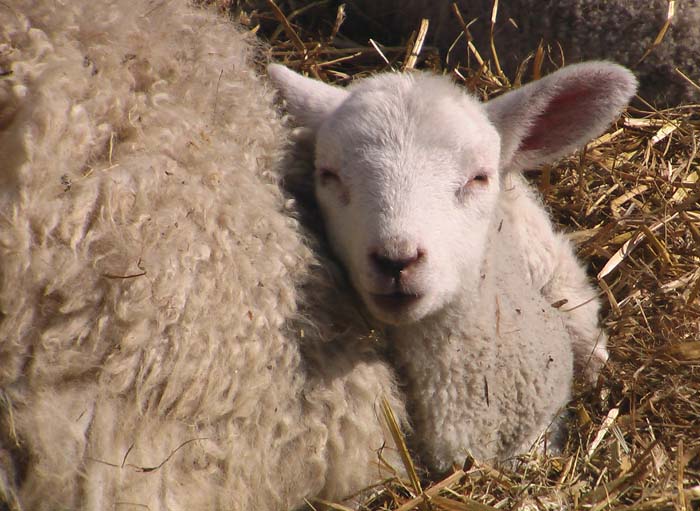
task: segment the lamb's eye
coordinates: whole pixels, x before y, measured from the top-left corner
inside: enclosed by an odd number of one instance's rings
[[[323,167],[322,167],[317,170],[321,186],[324,186],[331,183],[340,183],[340,178],[336,171]]]
[[[477,189],[481,187],[486,186],[489,182],[489,177],[487,173],[483,172],[478,172],[469,178],[464,184],[462,188],[466,191],[470,189]]]
[[[456,193],[458,200],[463,201],[473,192],[487,186],[489,182],[489,177],[487,173],[483,172],[479,172],[471,177],[461,186],[459,188]]]

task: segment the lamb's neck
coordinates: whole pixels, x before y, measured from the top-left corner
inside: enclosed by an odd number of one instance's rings
[[[489,450],[470,440],[470,434],[464,427],[482,423],[486,419],[464,420],[465,413],[488,406],[489,394],[487,376],[498,363],[498,346],[493,341],[495,334],[494,307],[488,297],[473,294],[470,299],[459,299],[438,314],[412,325],[393,328],[389,333],[393,359],[406,394],[409,412],[423,460],[432,468],[442,470],[449,468],[449,464],[461,455],[463,446],[468,446],[474,455],[484,459],[494,456],[493,443],[489,442]],[[496,427],[487,426],[485,430],[496,431]]]
[[[463,364],[458,357],[452,356],[456,349],[459,353],[463,348],[480,351],[489,347],[490,343],[484,340],[492,337],[493,319],[495,312],[495,299],[492,293],[487,292],[488,283],[485,276],[475,287],[479,292],[462,293],[451,303],[440,311],[414,324],[390,328],[389,335],[396,352],[396,356],[410,373],[414,361],[424,367],[426,358],[432,358],[442,364]]]

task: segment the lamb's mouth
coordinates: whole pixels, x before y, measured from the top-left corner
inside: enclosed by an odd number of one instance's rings
[[[372,301],[377,307],[385,311],[395,313],[403,311],[416,303],[423,297],[417,294],[396,291],[388,294],[371,294]]]

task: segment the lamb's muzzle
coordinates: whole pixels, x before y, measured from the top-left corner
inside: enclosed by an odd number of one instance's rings
[[[381,249],[374,249],[369,255],[371,262],[378,273],[390,278],[392,282],[396,285],[400,284],[405,279],[408,272],[424,259],[425,251],[421,249],[408,250],[403,253],[394,255],[395,254],[388,255],[388,251]]]
[[[387,314],[399,317],[420,301],[422,297],[420,289],[416,286],[414,277],[425,263],[426,257],[426,251],[403,239],[395,239],[390,242],[371,250],[368,256],[370,269],[374,272],[372,292],[370,294],[372,304]]]

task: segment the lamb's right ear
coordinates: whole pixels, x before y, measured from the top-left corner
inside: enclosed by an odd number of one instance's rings
[[[328,114],[335,110],[349,94],[343,89],[326,84],[320,81],[305,77],[279,64],[270,64],[267,69],[270,79],[279,90],[287,103],[287,108],[299,125],[316,131]]]

